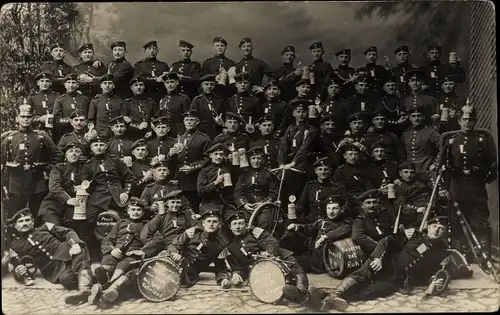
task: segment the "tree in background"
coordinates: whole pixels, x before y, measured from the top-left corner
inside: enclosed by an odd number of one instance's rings
[[[0,112],[3,132],[13,126],[14,106],[30,93],[36,91],[35,77],[39,72],[43,61],[49,60],[50,54],[50,46],[56,42],[62,42],[68,47],[73,46],[75,42],[81,38],[81,29],[77,26],[79,22],[79,12],[75,3],[12,3],[3,6],[0,15],[0,35],[2,39],[0,43],[0,62],[2,66],[2,76],[0,76]],[[66,59],[75,59],[71,54],[71,49]]]

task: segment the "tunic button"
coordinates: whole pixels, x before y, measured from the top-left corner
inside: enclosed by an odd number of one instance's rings
[[[52,260],[53,260],[53,256],[50,256],[49,259]]]

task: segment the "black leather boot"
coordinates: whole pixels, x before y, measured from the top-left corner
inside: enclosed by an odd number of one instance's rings
[[[92,283],[92,277],[90,271],[86,269],[79,272],[78,278],[78,293],[68,296],[64,299],[66,304],[76,305],[88,301],[88,297],[90,296]]]
[[[126,285],[127,283],[128,278],[124,275],[123,275],[118,278],[105,290],[102,293],[101,299],[105,302],[108,303],[113,303],[118,298],[120,290],[120,288]]]
[[[322,308],[323,310],[330,309],[334,309],[338,311],[345,311],[348,306],[347,300],[343,299],[343,295],[347,290],[351,288],[358,283],[355,279],[348,277],[342,280],[339,284],[333,291],[333,292],[323,299],[323,303]]]
[[[306,273],[297,274],[297,279],[296,286],[290,285],[286,285],[283,289],[283,296],[284,298],[301,305],[305,304],[309,298],[308,286],[309,282]]]

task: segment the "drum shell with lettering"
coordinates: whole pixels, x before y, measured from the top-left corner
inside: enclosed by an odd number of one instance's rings
[[[120,219],[120,217],[117,211],[112,210],[108,210],[101,213],[97,216],[95,229],[94,233],[97,239],[98,240],[102,241],[110,232],[113,226],[117,225],[116,224]]]
[[[360,246],[354,243],[350,237],[345,239],[336,241],[332,243],[327,243],[323,248],[323,261],[326,269],[332,277],[339,279],[343,278],[363,265],[366,259],[366,257]],[[336,266],[333,266],[335,262]]]
[[[279,261],[271,259],[263,259],[258,261],[250,268],[249,281],[249,285],[254,296],[262,302],[270,304],[279,302],[282,298],[282,290],[289,278],[289,270],[285,264]]]
[[[140,268],[137,277],[137,283],[139,291],[143,297],[150,301],[156,302],[160,302],[168,300],[175,296],[180,289],[182,268],[169,257],[161,257],[145,262]],[[151,282],[156,279],[155,283]]]

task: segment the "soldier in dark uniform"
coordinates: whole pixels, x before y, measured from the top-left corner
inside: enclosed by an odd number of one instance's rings
[[[182,194],[182,190],[173,190],[164,197],[160,198],[164,203],[163,213],[156,214],[153,219],[146,224],[140,235],[142,243],[147,244],[141,249],[148,257],[153,256],[158,254],[172,244],[173,240],[197,224],[197,222],[193,216],[194,214],[188,200]]]
[[[114,75],[115,92],[117,96],[123,100],[133,96],[129,88],[129,81],[133,78],[134,74],[134,70],[132,66],[125,56],[127,51],[126,48],[126,43],[122,41],[118,41],[111,44],[110,48],[111,48],[113,57],[113,61],[108,65],[107,73]]]
[[[470,224],[480,243],[485,252],[490,255],[492,235],[491,224],[489,220],[490,214],[488,207],[488,196],[485,186],[498,178],[496,147],[492,136],[488,131],[475,129],[477,121],[477,110],[471,106],[463,106],[460,113],[460,130],[445,137],[441,152],[439,156],[443,156],[443,162],[446,166],[451,200],[458,202],[461,211]],[[454,222],[452,231],[461,231],[458,225]],[[451,220],[456,220],[454,215]]]
[[[368,145],[377,141],[381,141],[384,143],[386,150],[386,156],[387,160],[392,161],[398,163],[406,160],[404,147],[400,139],[393,133],[388,130],[387,126],[388,112],[383,109],[379,109],[381,110],[375,111],[372,117],[372,123],[373,127],[371,128],[372,132],[368,132],[365,138]]]
[[[260,132],[260,139],[252,142],[250,147],[262,147],[264,152],[264,168],[268,169],[268,170],[277,168],[278,166],[277,156],[280,143],[280,139],[274,136],[274,122],[273,124],[274,118],[270,115],[264,115],[261,119],[257,121],[257,125]]]
[[[428,59],[428,64],[421,69],[424,71],[424,77],[426,92],[433,97],[438,97],[440,90],[440,81],[445,75],[452,75],[456,83],[460,83],[465,82],[465,73],[455,53],[454,54],[450,53],[450,59],[448,64],[442,63],[440,59],[441,57],[442,47],[438,45],[428,45],[427,57]]]
[[[195,47],[190,43],[184,40],[180,40],[178,50],[179,55],[181,60],[174,62],[171,67],[170,71],[178,74],[180,80],[179,87],[179,91],[189,97],[189,99],[192,99],[199,94],[198,91],[200,77],[201,71],[201,64],[195,61],[191,61],[192,49]]]
[[[432,192],[432,183],[426,179],[418,178],[415,171],[415,166],[410,160],[402,163],[398,166],[399,174],[399,181],[397,181],[398,185],[396,185],[396,199],[394,203],[397,210],[401,206],[401,214],[399,223],[404,225],[407,228],[418,228],[420,225]]]
[[[7,218],[20,209],[29,206],[35,220],[38,224],[38,211],[40,204],[47,193],[47,184],[44,177],[44,173],[50,165],[54,165],[62,161],[62,154],[46,132],[32,129],[33,116],[34,112],[33,106],[24,104],[17,107],[17,115],[16,120],[19,127],[18,130],[8,132],[3,139],[1,143],[2,179],[2,189],[4,210]]]
[[[297,280],[292,284],[286,284],[283,288],[283,298],[302,305],[308,300],[308,293],[309,281],[306,274],[291,251],[279,247],[278,242],[273,236],[260,227],[252,227],[249,231],[247,228],[246,215],[242,213],[235,213],[230,219],[230,228],[233,235],[232,239],[227,245],[227,249],[229,253],[227,260],[232,269],[231,283],[236,286],[241,285],[245,279],[249,276],[250,267],[255,261],[254,255],[262,255],[268,257],[277,257],[292,262],[289,274]]]
[[[347,99],[348,103],[346,107],[346,116],[359,112],[364,112],[369,115],[373,112],[376,104],[376,99],[373,94],[374,93],[369,91],[370,85],[374,83],[367,75],[362,75],[358,77],[355,83],[355,87],[356,93]]]
[[[374,46],[367,48],[364,52],[366,64],[356,70],[364,75],[369,77],[372,84],[370,88],[371,92],[378,96],[382,93],[382,85],[385,78],[388,74],[388,71],[381,65],[376,64],[378,57],[378,51],[377,47]]]
[[[398,177],[398,166],[395,162],[387,160],[386,155],[386,146],[383,141],[377,141],[372,143],[370,149],[371,155],[373,158],[372,162],[367,169],[368,180],[370,181],[372,187],[377,188],[382,188],[389,183],[393,183]],[[384,192],[384,194],[387,195],[387,191]]]
[[[361,204],[360,214],[354,219],[352,229],[352,239],[355,244],[360,246],[365,254],[370,255],[377,245],[377,243],[385,237],[393,233],[393,225],[396,217],[379,203],[379,199],[381,195],[378,189],[374,189],[365,192],[357,198]]]
[[[93,157],[85,163],[82,169],[82,180],[87,180],[92,181],[90,187],[87,192],[89,193],[87,204],[86,214],[91,230],[94,230],[96,219],[98,214],[109,209],[124,212],[122,210],[129,198],[131,188],[136,179],[135,177],[123,162],[117,158],[106,155],[106,141],[98,136],[92,139],[90,144],[93,155]],[[89,245],[92,249],[96,241],[94,235]]]
[[[312,300],[318,309],[335,309],[341,311],[347,310],[348,305],[347,301],[370,300],[391,295],[399,289],[416,285],[428,285],[430,279],[436,272],[442,268],[442,262],[447,256],[445,237],[447,226],[446,217],[437,217],[428,221],[428,233],[415,232],[409,239],[402,232],[395,236],[387,236],[380,241],[364,265],[344,279],[329,295],[326,290],[314,287],[310,289]],[[436,285],[443,285],[443,279],[436,280]]]
[[[371,184],[368,179],[367,175],[364,171],[364,168],[360,167],[359,162],[360,149],[356,146],[352,144],[345,144],[340,146],[339,153],[342,155],[345,162],[336,169],[332,177],[332,183],[339,186],[344,187],[346,193],[356,197],[360,195],[364,192],[372,188]]]
[[[289,106],[290,106],[289,111],[293,110],[293,109],[290,104],[294,101],[297,100],[306,100],[312,103],[315,101],[312,98],[311,88],[311,84],[309,80],[307,79],[301,79],[296,82],[296,88],[297,94],[295,98],[290,101]],[[319,101],[318,103],[322,102],[317,98]]]
[[[179,182],[179,186],[185,196],[190,202],[195,213],[199,213],[199,206],[201,199],[197,192],[197,177],[199,172],[206,162],[206,158],[204,155],[210,144],[210,138],[198,129],[198,125],[200,122],[199,113],[195,111],[191,110],[183,114],[185,130],[184,134],[180,135],[178,140],[182,145],[182,150],[176,153],[173,157],[176,161],[179,167],[175,177]]]
[[[247,152],[250,168],[244,169],[239,176],[234,191],[234,198],[236,206],[245,216],[248,221],[252,214],[262,203],[269,202],[273,202],[277,200],[278,186],[277,178],[266,169],[264,167],[264,152],[263,147],[254,147]],[[260,209],[259,213],[255,218],[254,225],[266,230],[270,232],[273,224],[273,208],[266,207]]]
[[[135,267],[130,265],[134,261],[144,256],[144,251],[142,250],[147,244],[143,243],[140,237],[141,232],[148,221],[144,218],[144,210],[146,203],[142,200],[135,197],[131,197],[128,202],[127,209],[128,218],[121,219],[112,227],[110,233],[102,240],[101,249],[103,255],[100,265],[94,270],[97,282],[92,288],[92,294],[88,300],[91,304],[96,304],[102,308],[107,308],[107,306],[118,298],[120,288],[124,287],[127,283],[127,278],[124,274]]]
[[[69,227],[76,231],[81,238],[85,241],[85,236],[78,227],[86,223],[81,221],[73,221],[73,207],[80,205],[76,198],[75,186],[81,184],[81,170],[83,162],[80,158],[82,152],[81,145],[77,142],[73,142],[66,145],[64,148],[66,158],[64,162],[56,164],[51,170],[49,180],[49,192],[40,205],[38,214],[42,219],[43,222],[49,222],[57,225]]]
[[[224,38],[220,37],[214,37],[213,40],[214,56],[207,59],[203,62],[202,69],[202,75],[210,74],[215,76],[218,78],[215,80],[217,84],[215,88],[215,94],[216,94],[223,98],[227,98],[231,97],[234,93],[234,88],[228,84],[228,72],[230,68],[235,66],[236,63],[232,60],[226,57],[225,54],[227,47],[228,43]]]
[[[340,79],[334,77],[333,79],[326,83],[326,88],[327,94],[324,101],[318,106],[321,118],[324,115],[331,115],[335,120],[336,127],[340,130],[346,130],[347,111],[346,111],[349,105],[347,100],[341,97],[343,85],[345,87]]]
[[[357,78],[356,70],[349,66],[351,59],[351,49],[344,48],[335,53],[336,56],[339,63],[338,67],[333,69],[333,75],[331,79],[338,79],[341,86],[341,91],[339,96],[345,99],[349,98],[355,91],[354,87],[354,83]]]
[[[163,116],[152,120],[153,129],[156,135],[156,137],[151,140],[147,141],[148,153],[148,157],[152,159],[153,157],[157,157],[161,160],[166,158],[170,158],[173,154],[170,149],[175,145],[175,139],[167,135],[170,129],[170,118]]]
[[[408,130],[404,132],[401,138],[405,147],[407,159],[415,164],[417,174],[424,176],[428,172],[431,165],[438,152],[439,140],[439,134],[436,128],[432,126],[426,126],[424,123],[424,113],[425,109],[422,107],[416,107],[408,111],[409,119],[412,125]]]
[[[253,91],[254,86],[262,86],[264,76],[271,77],[273,72],[271,66],[266,62],[260,59],[256,58],[252,55],[253,49],[253,44],[251,38],[245,37],[240,41],[239,46],[240,50],[242,51],[243,57],[240,61],[236,63],[235,68],[237,74],[244,72],[248,73],[248,79],[250,83],[251,89]]]
[[[103,76],[101,79],[101,88],[104,94],[98,95],[91,100],[88,113],[89,129],[95,129],[99,137],[103,137],[105,138],[111,136],[111,132],[109,126],[109,121],[113,118],[119,116],[123,113],[123,101],[115,92],[115,79],[113,75],[109,74]]]
[[[231,152],[236,151],[243,149],[248,150],[250,147],[251,139],[248,134],[242,131],[241,128],[245,123],[245,120],[238,113],[232,112],[227,112],[225,119],[225,126],[226,132],[220,134],[214,138],[212,144],[221,143],[228,147]]]
[[[129,167],[133,166],[132,165],[132,160],[131,147],[133,142],[125,136],[126,132],[126,124],[124,116],[118,116],[110,120],[110,126],[113,136],[109,141],[107,145],[107,153],[112,156],[121,160]]]
[[[138,181],[134,183],[131,192],[131,196],[140,196],[144,190],[147,184],[153,180],[153,170],[148,162],[147,156],[148,152],[147,145],[144,139],[139,139],[131,145],[132,154],[134,158],[133,165],[132,163],[131,171],[134,175]]]
[[[407,73],[408,77],[408,83],[411,89],[411,94],[403,99],[403,105],[406,112],[408,112],[416,107],[423,107],[425,111],[424,113],[426,124],[434,124],[435,121],[439,119],[439,106],[437,100],[432,96],[428,94],[422,90],[423,77],[424,73],[419,70],[412,70]]]
[[[145,87],[144,96],[153,99],[157,104],[166,93],[165,87],[163,83],[162,75],[170,71],[167,62],[159,61],[157,57],[159,50],[157,42],[158,41],[152,40],[143,45],[144,50],[146,54],[145,58],[139,61],[134,64],[134,75],[139,76],[145,79]]]
[[[34,227],[34,219],[28,208],[17,211],[11,218],[10,222],[15,229],[16,237],[13,241],[10,248],[20,257],[28,255],[32,257],[34,262],[46,280],[55,284],[61,284],[65,288],[71,290],[78,289],[77,293],[66,296],[65,303],[75,305],[86,301],[90,293],[92,282],[92,272],[90,266],[90,257],[88,248],[73,230],[61,226],[57,226],[48,222],[37,228]],[[13,270],[14,278],[21,281],[27,272],[26,265],[20,264]]]
[[[150,121],[153,116],[153,109],[158,105],[153,99],[146,96],[145,90],[147,82],[145,78],[136,75],[129,83],[133,96],[124,100],[123,105],[123,115],[127,117],[128,129],[129,138],[135,140],[144,137],[150,130]]]
[[[394,52],[398,64],[390,69],[391,75],[395,78],[395,82],[397,86],[397,96],[403,98],[409,95],[410,91],[409,87],[407,83],[407,78],[406,73],[417,68],[416,64],[410,64],[409,62],[410,50],[408,45],[403,45],[396,48]]]
[[[80,144],[82,153],[81,158],[83,160],[88,160],[91,156],[90,147],[88,141],[85,136],[85,130],[87,123],[87,119],[85,114],[79,111],[75,111],[69,117],[70,121],[73,131],[66,134],[62,136],[58,144],[58,148],[62,150],[66,145],[72,142],[76,142]]]
[[[341,193],[342,188],[331,182],[332,168],[330,164],[329,157],[325,157],[317,160],[313,165],[317,179],[307,182],[297,203],[297,215],[301,217],[308,223],[314,222],[320,218],[324,218],[325,214],[322,210],[325,208],[326,199],[332,195]]]
[[[235,76],[237,93],[228,99],[228,111],[230,112],[237,113],[242,116],[244,128],[250,135],[253,135],[255,131],[255,123],[263,114],[262,106],[259,99],[250,93],[250,82],[248,73],[240,73]],[[249,125],[253,125],[253,133],[251,127]]]
[[[438,94],[438,101],[441,120],[439,127],[440,133],[451,131],[458,130],[460,129],[459,120],[459,112],[462,106],[466,104],[466,100],[457,94],[455,88],[456,84],[453,77],[448,75],[441,79],[441,93]]]
[[[409,123],[405,114],[406,109],[403,105],[403,98],[397,95],[397,89],[396,91],[397,83],[397,78],[394,76],[387,76],[383,83],[383,87],[384,95],[376,102],[374,110],[376,112],[382,110],[386,111],[387,117],[387,129],[391,132],[400,137],[404,130],[408,127]]]
[[[280,167],[286,169],[283,179],[282,204],[287,206],[289,196],[293,195],[296,197],[300,195],[306,182],[306,176],[305,172],[307,171],[309,159],[308,154],[312,151],[317,135],[317,131],[311,126],[307,124],[307,116],[308,118],[307,108],[311,103],[305,100],[296,100],[289,103],[293,110],[292,114],[295,120],[295,122],[287,128],[282,138],[278,152],[278,163]],[[290,170],[288,170],[292,168],[296,169],[304,173],[300,173]]]
[[[331,114],[321,115],[320,124],[320,132],[319,136],[316,141],[317,145],[314,151],[319,153],[319,155],[332,157],[331,162],[332,167],[338,166],[340,162],[338,158],[336,158],[335,153],[337,152],[339,143],[344,137],[344,130],[337,127],[336,120]]]
[[[294,68],[293,62],[295,58],[295,46],[286,46],[281,52],[282,62],[281,66],[274,71],[273,76],[278,82],[278,86],[281,92],[279,96],[279,99],[285,102],[291,101],[297,94],[295,86],[295,82],[298,81],[302,72],[302,68],[300,66],[300,62],[298,63],[297,68]]]
[[[39,92],[35,94],[30,94],[27,99],[26,103],[34,107],[34,117],[33,121],[35,124],[35,129],[45,130],[51,137],[52,135],[52,128],[50,122],[50,117],[47,116],[52,115],[55,100],[60,96],[60,94],[52,90],[52,75],[47,72],[42,72],[35,77],[36,81],[39,88]],[[49,121],[49,124],[46,123]]]
[[[168,73],[163,76],[166,89],[166,95],[160,100],[159,107],[153,108],[153,117],[165,116],[169,116],[171,128],[169,134],[172,138],[184,132],[184,128],[182,115],[190,108],[190,98],[183,92],[178,92],[179,80],[179,74],[171,72],[173,73]]]
[[[82,62],[79,64],[73,67],[73,71],[78,75],[79,91],[90,100],[90,99],[94,98],[97,94],[102,92],[100,86],[100,77],[106,74],[107,70],[103,63],[101,61],[93,59],[94,53],[94,48],[92,44],[86,43],[81,46],[78,50],[79,56]]]
[[[217,258],[226,246],[227,241],[223,236],[220,229],[221,224],[220,213],[209,208],[203,211],[202,220],[202,224],[203,228],[197,228],[187,233],[183,233],[174,239],[172,243],[168,246],[167,251],[175,261],[179,262],[183,257],[182,265],[183,267],[181,284],[189,288],[199,281],[199,273],[205,270],[213,262],[215,266],[216,281],[222,288],[226,289],[231,286],[229,278],[229,271],[223,261]]]
[[[147,215],[150,219],[157,213],[159,209],[157,201],[162,200],[170,193],[179,189],[171,182],[171,170],[169,162],[166,160],[155,160],[152,164],[154,175],[154,182],[147,184],[142,193],[140,198],[145,201],[150,208],[151,212]]]
[[[233,190],[232,185],[227,187],[224,183],[224,174],[230,174],[231,171],[230,166],[225,163],[225,158],[229,152],[229,149],[223,143],[216,143],[209,148],[206,152],[210,158],[210,164],[201,169],[198,175],[197,182],[197,191],[201,198],[200,211],[202,207],[212,207],[217,209],[221,215],[222,221],[227,223],[229,218],[236,210],[234,205]]]
[[[78,87],[79,87],[77,74],[71,73],[64,78],[64,86],[66,89],[66,93],[60,96],[55,100],[53,108],[54,122],[53,138],[55,143],[59,142],[60,138],[66,133],[71,132],[70,117],[73,112],[76,111],[80,112],[87,116],[90,99],[77,92]]]
[[[322,42],[315,42],[310,45],[309,48],[313,57],[314,61],[309,67],[310,74],[309,79],[311,86],[311,93],[313,97],[323,99],[325,94],[326,86],[327,83],[334,74],[334,71],[330,63],[324,60],[323,56],[325,52]]]
[[[353,219],[348,215],[349,211],[346,210],[347,204],[340,195],[332,195],[327,197],[325,203],[326,215],[322,215],[312,223],[302,224],[293,223],[288,225],[287,230],[303,233],[307,239],[304,243],[306,250],[301,253],[297,258],[303,269],[307,272],[322,273],[326,272],[323,260],[323,252],[322,254],[323,245],[347,238],[351,236]]]
[[[288,126],[292,123],[292,119],[290,111],[286,103],[281,100],[281,93],[280,82],[272,77],[264,88],[264,100],[261,106],[264,109],[259,109],[261,115],[271,115],[273,120],[273,125],[275,128],[276,133],[274,134],[278,137],[281,137]],[[294,91],[296,90],[294,84]]]
[[[64,58],[66,54],[66,50],[61,43],[56,43],[50,47],[50,53],[52,57],[52,60],[44,62],[41,67],[41,72],[46,72],[51,74],[53,79],[52,82],[52,89],[56,92],[60,94],[65,93],[64,82],[65,76],[73,72],[73,68],[64,62]]]
[[[340,141],[337,146],[339,148],[347,144],[352,144],[359,148],[359,155],[357,158],[357,164],[361,167],[366,167],[370,160],[369,149],[370,144],[367,138],[367,126],[368,116],[363,112],[359,112],[348,116],[347,123],[348,121],[349,127],[345,134],[345,138]]]
[[[201,78],[201,85],[202,93],[193,99],[190,106],[190,110],[193,110],[197,112],[199,117],[199,130],[207,135],[210,139],[214,139],[217,135],[221,133],[224,123],[222,118],[225,114],[227,110],[227,100],[213,93],[215,86],[215,75],[206,75]]]

